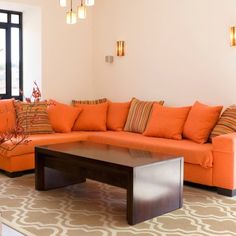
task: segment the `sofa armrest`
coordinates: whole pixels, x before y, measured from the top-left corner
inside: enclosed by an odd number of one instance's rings
[[[213,145],[213,185],[218,187],[232,190],[236,189],[236,132],[228,134],[218,136],[214,138],[213,139],[212,141]]]

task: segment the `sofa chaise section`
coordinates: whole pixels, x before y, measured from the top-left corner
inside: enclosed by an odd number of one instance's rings
[[[6,174],[11,177],[17,176],[21,171],[29,170],[33,170],[35,166],[34,165],[34,150],[35,146],[55,144],[62,143],[78,141],[82,140],[86,140],[88,136],[88,132],[72,132],[68,133],[62,133],[44,134],[30,135],[27,139],[30,141],[26,144],[17,145],[13,150],[9,151],[3,152],[4,155],[1,156],[0,169],[5,171]],[[9,141],[8,143],[4,143],[4,145],[11,149],[12,145]]]

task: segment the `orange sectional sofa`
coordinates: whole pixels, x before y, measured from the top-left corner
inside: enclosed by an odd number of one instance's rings
[[[0,159],[0,168],[10,174],[14,174],[21,171],[34,169],[34,147],[37,145],[43,145],[69,142],[86,140],[99,143],[108,144],[131,148],[157,152],[168,154],[184,156],[185,163],[184,168],[184,179],[191,182],[210,186],[214,186],[218,188],[218,192],[227,195],[231,196],[235,194],[236,184],[236,158],[235,154],[236,144],[236,133],[218,136],[213,139],[213,143],[199,144],[189,140],[175,140],[150,137],[146,137],[141,134],[121,131],[91,132],[79,132],[75,131],[68,133],[40,134],[28,136],[31,141],[30,143],[24,145],[20,145]]]
[[[113,108],[105,112],[105,116],[99,113],[98,109],[95,105],[96,115],[90,112],[94,106],[83,105],[76,111],[61,104],[58,104],[59,109],[55,117],[49,111],[49,117],[55,118],[52,126],[56,133],[42,134],[37,134],[29,135],[29,143],[16,146],[12,151],[6,152],[0,157],[0,169],[5,172],[8,176],[13,177],[25,171],[34,169],[34,150],[35,146],[61,143],[79,141],[88,141],[119,146],[128,148],[174,155],[184,156],[184,180],[194,183],[212,186],[217,188],[218,193],[230,196],[234,196],[236,192],[236,133],[234,132],[227,134],[213,137],[211,142],[198,143],[186,138],[176,140],[169,138],[144,136],[143,131],[139,133],[123,131],[128,127],[124,127],[125,121],[131,118],[126,116],[129,111],[129,103],[123,103],[123,113],[118,109],[120,105],[114,104]],[[77,114],[88,106],[88,110],[90,114],[89,120],[88,116],[83,120],[86,115],[86,112],[81,116]],[[78,127],[84,125],[90,129],[92,120],[95,120],[93,128],[94,131],[83,131],[84,128]],[[73,110],[69,120],[65,120],[66,109]],[[102,130],[97,131],[99,118],[103,123]],[[11,148],[11,142],[1,144]],[[143,108],[151,110],[151,106],[149,104]],[[114,119],[106,120],[106,114]],[[77,116],[81,119],[77,118],[77,122],[74,122]],[[106,105],[101,105],[103,110]],[[43,120],[46,118],[40,114]],[[116,128],[112,131],[114,124]],[[48,129],[48,126],[44,126],[44,128]],[[74,129],[71,128],[74,123]],[[123,115],[122,119],[118,118]],[[59,123],[64,124],[62,127]],[[61,131],[63,127],[64,133]],[[56,107],[51,108],[56,110]],[[141,125],[143,126],[145,130],[145,125]],[[156,107],[159,109],[159,105]]]

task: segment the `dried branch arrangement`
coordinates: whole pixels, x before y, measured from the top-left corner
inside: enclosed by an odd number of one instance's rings
[[[16,117],[16,124],[15,128],[7,131],[3,133],[0,133],[0,155],[2,155],[6,152],[11,151],[19,145],[24,144],[26,144],[30,142],[29,138],[29,134],[27,133],[22,125],[23,121]],[[41,99],[41,92],[36,82],[34,82],[33,90],[31,96],[31,97],[24,98],[26,102],[31,104],[30,108],[34,107]],[[30,119],[28,126],[29,125],[34,122],[35,119],[37,119],[37,110],[34,115]],[[12,111],[4,110],[0,112],[10,112]]]

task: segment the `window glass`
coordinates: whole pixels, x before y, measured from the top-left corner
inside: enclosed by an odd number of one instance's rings
[[[0,94],[6,94],[6,30],[0,28]]]
[[[11,14],[11,23],[15,24],[19,24],[19,15],[13,14]]]
[[[11,28],[11,63],[12,81],[12,96],[19,96],[20,88],[20,62],[19,39],[19,28]]]
[[[6,13],[0,13],[0,22],[5,23],[9,22],[8,21],[8,14]]]
[[[17,99],[22,99],[22,95],[21,93],[23,82],[23,73],[22,71],[23,67],[22,60],[23,56],[22,54],[23,50],[22,33],[22,12],[14,12],[0,9],[0,99],[7,99],[13,97]],[[2,21],[7,21],[7,24],[6,24]]]

